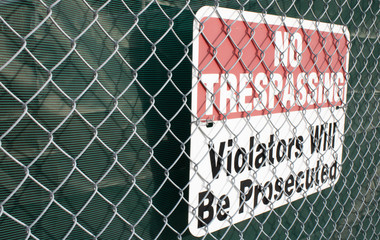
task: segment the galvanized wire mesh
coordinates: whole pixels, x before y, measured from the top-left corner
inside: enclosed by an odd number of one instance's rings
[[[346,0],[328,1],[216,1],[154,0],[76,1],[0,0],[0,235],[2,239],[85,239],[90,238],[113,239],[194,239],[188,228],[195,223],[203,231],[201,239],[313,239],[338,238],[379,239],[379,227],[380,92],[379,75],[379,2]],[[229,181],[235,181],[241,172],[222,166],[210,179],[200,173],[205,156],[199,162],[191,156],[190,143],[194,146],[199,139],[194,136],[199,134],[209,141],[200,143],[216,151],[214,156],[221,155],[218,134],[210,135],[201,129],[212,129],[219,124],[230,131],[231,139],[230,150],[241,147],[238,142],[244,133],[230,129],[229,120],[233,98],[229,97],[229,112],[215,104],[217,92],[228,91],[237,97],[243,95],[242,90],[234,90],[229,74],[239,61],[244,61],[240,43],[235,43],[229,33],[237,21],[228,22],[221,17],[221,7],[235,9],[240,20],[245,12],[257,12],[261,17],[260,23],[275,32],[265,20],[268,14],[279,16],[281,26],[290,18],[313,21],[317,27],[313,34],[318,34],[321,22],[345,26],[349,39],[343,44],[343,38],[336,38],[337,45],[347,45],[350,57],[348,66],[344,71],[346,82],[346,96],[339,110],[331,110],[329,120],[323,120],[323,116],[316,116],[324,123],[334,121],[342,127],[337,136],[342,159],[339,165],[339,180],[325,189],[320,188],[296,201],[286,198],[287,203],[280,207],[268,202],[269,211],[255,215],[255,207],[243,203],[249,217],[243,221],[232,222],[237,212],[223,212],[215,206],[215,212],[228,215],[199,215],[199,206],[207,207],[210,201],[226,206],[225,198],[218,196],[211,200],[210,194],[215,193],[211,186],[221,174],[231,174]],[[207,65],[200,68],[193,58],[194,44],[203,35],[212,51],[207,53],[216,62],[224,62],[217,57],[225,41],[234,46],[238,59],[232,62],[229,68],[220,63],[227,87],[218,89],[208,95],[208,107],[223,112],[218,117],[205,119],[207,108],[199,116],[192,108],[193,94],[207,72]],[[249,109],[238,126],[248,126],[259,140],[264,127],[272,126],[274,139],[281,140],[279,132],[287,131],[295,138],[301,127],[310,133],[312,124],[306,116],[306,109],[299,110],[301,122],[295,122],[286,114],[291,112],[291,106],[279,114],[268,108],[260,124],[252,123]],[[204,34],[208,19],[198,19],[196,13],[202,6],[211,6],[226,30],[224,40],[215,45]],[[190,191],[200,186],[193,181],[201,181],[205,190],[194,206]],[[252,181],[244,191],[259,185],[258,175],[252,171]],[[224,222],[224,227],[214,231],[207,227],[219,220]],[[257,56],[264,59],[269,47],[259,46]],[[257,45],[253,27],[247,35],[252,43]],[[287,158],[286,163],[294,176],[296,166]],[[274,121],[281,114],[287,123],[279,124]],[[227,192],[242,191],[232,183]],[[193,23],[198,26],[199,34],[193,36]],[[279,176],[278,169],[274,168],[272,180]],[[251,148],[241,156],[247,161]],[[331,58],[338,54],[343,60],[345,55],[335,51]],[[310,159],[304,158],[305,165],[311,165]],[[248,67],[253,74],[257,65]],[[263,101],[263,89],[257,100]],[[257,199],[259,205],[269,199]],[[248,198],[248,193],[243,191],[242,198]],[[283,49],[281,55],[294,45]],[[262,186],[264,195],[268,186]],[[229,161],[225,154],[221,160]],[[342,110],[343,116],[335,115]]]

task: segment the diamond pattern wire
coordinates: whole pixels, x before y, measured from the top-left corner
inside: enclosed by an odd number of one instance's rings
[[[191,229],[193,224],[203,231],[199,239],[379,239],[380,121],[379,40],[379,1],[331,0],[316,1],[286,0],[199,0],[79,0],[0,0],[0,239],[197,239]],[[316,186],[315,194],[305,194],[297,201],[291,200],[291,193],[280,207],[265,194],[272,191],[260,178],[260,170],[250,172],[251,181],[247,188],[239,188],[237,183],[243,173],[253,148],[241,153],[244,164],[233,169],[223,166],[210,178],[201,173],[209,153],[205,154],[200,161],[194,159],[190,144],[199,133],[223,164],[228,159],[220,149],[219,136],[227,132],[231,139],[230,149],[244,149],[241,141],[247,129],[255,133],[255,139],[262,139],[267,128],[273,129],[273,141],[281,142],[281,132],[286,131],[297,147],[297,129],[305,127],[306,131],[319,121],[323,124],[344,122],[338,143],[332,154],[342,154],[338,181],[326,188]],[[338,116],[332,106],[326,120],[319,105],[315,120],[305,115],[312,104],[302,106],[295,120],[291,116],[293,107],[302,105],[302,94],[297,82],[286,81],[283,87],[275,84],[275,73],[283,70],[289,76],[296,73],[296,69],[279,64],[275,69],[267,62],[275,34],[289,18],[296,18],[300,22],[310,20],[315,22],[316,29],[308,32],[300,24],[296,30],[305,32],[306,43],[317,35],[322,46],[336,46],[335,50],[324,48],[305,50],[297,53],[313,55],[312,65],[320,76],[332,70],[332,75],[343,70],[347,81],[346,100],[340,108],[343,114]],[[268,85],[263,88],[256,85],[251,90],[258,92],[258,101],[263,103],[266,91],[277,91],[280,97],[295,88],[295,100],[283,108],[284,113],[277,113],[270,104],[260,109],[267,112],[260,124],[255,124],[254,109],[242,104],[237,99],[247,97],[241,88],[249,88],[250,82],[237,88],[231,77],[237,67],[245,68],[249,79],[263,67],[270,77]],[[345,61],[344,36],[323,33],[321,22],[346,26],[349,33],[347,45],[350,58],[348,70],[334,68],[332,60]],[[214,38],[206,32],[213,18],[198,19],[197,11],[209,5],[219,17],[214,27],[224,29],[224,33]],[[211,104],[200,114],[192,110],[193,93],[201,85]],[[203,78],[214,65],[224,74],[220,86],[213,93]],[[208,46],[208,62],[199,63],[191,56],[199,38]],[[225,197],[213,196],[219,177],[230,174],[229,182],[224,185]],[[238,109],[242,112],[242,131],[236,131],[229,123]],[[245,41],[240,41],[232,34],[241,22],[247,31]],[[231,20],[222,19],[222,8],[238,9],[236,18]],[[298,167],[288,156],[285,167],[299,180]],[[227,206],[227,196],[236,193],[240,194],[240,206]],[[255,26],[245,16],[246,11],[260,13],[259,25]],[[273,183],[281,177],[282,167],[272,167],[269,173]],[[295,41],[278,52],[280,61],[292,49],[298,50]],[[249,192],[260,186],[257,196],[257,205],[248,204]],[[194,188],[206,189],[195,205],[191,197]],[[247,218],[236,222],[240,212],[225,211],[228,207],[245,210]],[[236,97],[227,97],[225,106],[216,104],[219,95],[229,93]],[[279,16],[277,25],[270,25],[265,17],[269,14]],[[229,45],[235,55],[228,60],[221,54]],[[260,25],[270,29],[268,34],[258,41]],[[332,94],[331,85],[323,85],[325,98]],[[326,55],[330,64],[324,69],[318,63]],[[220,124],[220,129],[214,136],[203,129],[214,128]],[[270,142],[267,149],[263,148],[266,164],[271,151]],[[203,121],[212,110],[222,114]],[[199,24],[199,35],[193,36],[193,23]],[[301,71],[311,75],[308,65],[300,64]],[[224,220],[224,226],[213,230],[213,223]],[[312,157],[304,157],[304,165],[312,166]],[[214,216],[210,209],[212,202],[218,202]],[[256,214],[264,203],[269,211]],[[322,164],[327,156],[321,153]],[[254,53],[247,58],[247,50]],[[198,213],[202,207],[207,213]],[[306,79],[302,88],[309,84]]]

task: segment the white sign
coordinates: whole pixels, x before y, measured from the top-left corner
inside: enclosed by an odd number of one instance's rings
[[[333,186],[339,179],[342,160],[342,148],[345,116],[344,109],[346,103],[349,35],[347,29],[342,26],[282,17],[221,8],[203,7],[197,12],[194,26],[193,63],[194,61],[192,103],[193,120],[191,132],[189,203],[189,229],[193,235],[199,237],[266,212]]]

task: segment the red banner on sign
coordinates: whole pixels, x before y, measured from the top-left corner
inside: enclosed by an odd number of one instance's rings
[[[252,23],[240,20],[234,20],[214,18],[204,18],[200,27],[197,75],[197,116],[204,120],[208,119],[217,120],[238,118],[284,112],[330,107],[340,107],[345,101],[345,93],[348,40],[345,34],[276,25],[271,25],[263,23]]]

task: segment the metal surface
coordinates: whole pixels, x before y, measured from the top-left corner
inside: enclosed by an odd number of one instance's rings
[[[342,166],[339,181],[332,187],[215,232],[210,232],[200,239],[378,239],[380,230],[379,215],[380,106],[379,59],[379,2],[346,0],[328,1],[265,0],[261,1],[216,1],[154,0],[76,1],[0,0],[0,239],[193,239],[188,226],[188,201],[190,158],[192,73],[193,22],[197,11],[204,6],[224,7],[234,9],[301,19],[347,26],[350,33],[350,57],[348,79]]]

